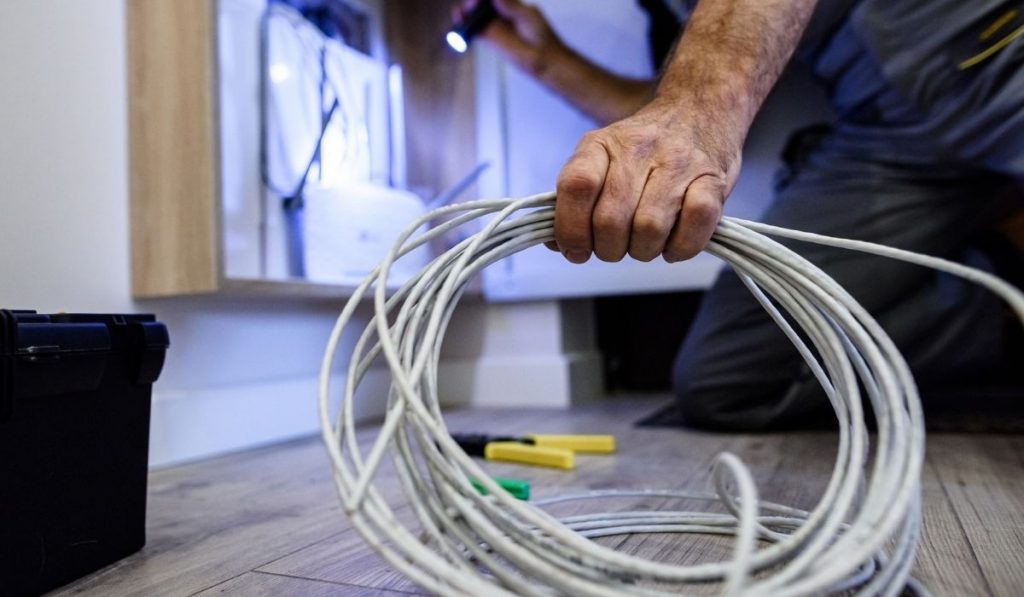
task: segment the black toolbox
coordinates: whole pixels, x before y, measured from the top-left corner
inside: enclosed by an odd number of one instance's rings
[[[150,315],[38,314],[34,312],[0,310],[0,595],[36,595],[69,582],[141,549],[145,542],[145,518],[151,390],[162,369],[169,342],[166,327]]]

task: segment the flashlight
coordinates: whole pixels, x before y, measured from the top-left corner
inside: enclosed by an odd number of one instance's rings
[[[498,15],[491,0],[479,0],[475,8],[465,16],[462,22],[447,33],[446,40],[450,47],[458,53],[463,53],[467,50],[472,38],[485,29],[488,24]]]

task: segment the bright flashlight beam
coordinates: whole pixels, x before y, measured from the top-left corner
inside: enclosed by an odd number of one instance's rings
[[[463,53],[468,49],[468,45],[463,37],[458,33],[454,31],[447,32],[446,41],[452,49],[459,53]]]

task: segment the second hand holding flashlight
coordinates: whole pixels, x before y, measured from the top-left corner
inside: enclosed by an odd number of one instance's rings
[[[491,0],[479,0],[474,9],[465,15],[461,23],[451,29],[446,36],[446,40],[450,47],[460,53],[465,53],[473,37],[484,30],[491,21],[498,16]]]

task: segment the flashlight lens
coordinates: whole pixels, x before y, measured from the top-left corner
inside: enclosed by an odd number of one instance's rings
[[[467,44],[463,37],[458,33],[454,31],[447,32],[446,41],[452,49],[459,53],[464,53],[467,49]]]

